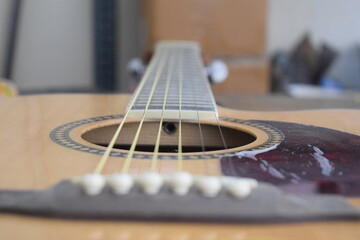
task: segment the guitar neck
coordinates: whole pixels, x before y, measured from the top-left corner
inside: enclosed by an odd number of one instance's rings
[[[128,106],[129,117],[140,118],[146,114],[146,118],[157,119],[163,118],[166,119],[181,119],[194,120],[217,119],[217,113],[216,106],[202,61],[201,56],[201,49],[197,43],[189,42],[165,41],[157,44],[154,55],[144,76],[133,96]]]

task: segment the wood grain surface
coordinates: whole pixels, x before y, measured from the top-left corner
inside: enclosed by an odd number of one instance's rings
[[[84,174],[93,171],[100,156],[68,149],[53,143],[49,136],[50,132],[55,128],[63,124],[77,120],[100,116],[122,114],[129,100],[129,95],[84,95],[46,95],[28,96],[0,99],[0,188],[23,189],[40,189],[51,185],[62,179]],[[130,239],[269,239],[360,239],[360,222],[335,222],[288,224],[284,225],[274,224],[260,225],[180,223],[159,223],[61,220],[37,218],[1,214],[0,219],[0,239]],[[239,111],[223,108],[218,108],[220,116],[241,119],[271,120],[293,122],[325,127],[360,135],[360,110],[326,110],[287,112],[261,112]],[[202,162],[190,161],[185,163],[186,169],[198,173],[204,172]],[[109,172],[122,167],[122,160],[118,158],[111,158],[105,170]],[[357,198],[349,200],[360,208],[360,202]],[[213,160],[214,171],[219,171],[217,160]],[[142,162],[134,162],[134,167]]]

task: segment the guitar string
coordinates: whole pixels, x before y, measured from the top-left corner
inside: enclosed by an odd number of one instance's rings
[[[174,58],[170,56],[169,59],[169,67],[167,73],[166,81],[166,85],[164,93],[164,97],[162,109],[160,123],[159,121],[159,126],[157,134],[156,142],[155,144],[153,156],[151,164],[151,171],[156,171],[157,166],[159,149],[160,143],[160,139],[162,130],[162,126],[164,118],[164,114],[166,106],[169,89],[172,77],[172,74],[174,66]]]
[[[197,121],[199,129],[199,132],[201,144],[202,154],[200,155],[203,155],[206,150],[204,141],[202,129],[200,117],[199,113],[199,109],[197,101],[197,96],[194,91],[192,92],[193,97],[195,100],[195,104],[197,117]],[[204,165],[205,163],[205,172],[209,173],[209,170],[208,161],[205,160]],[[195,89],[194,83],[192,80],[192,84],[193,88],[191,89]]]
[[[214,107],[212,111],[216,120],[216,124],[218,128],[220,135],[222,143],[223,143],[224,149],[226,149],[228,148],[223,132],[219,123],[219,119],[218,115],[215,110],[216,104],[215,100],[213,96],[214,95],[210,95],[212,96],[212,100],[214,105]],[[202,73],[206,80],[208,80],[207,74],[204,68],[202,71]],[[211,93],[211,88],[209,84],[206,84],[206,87],[209,93]],[[204,67],[199,63],[202,61],[198,61],[198,64],[200,69]]]
[[[134,96],[132,101],[123,119],[114,135],[103,156],[97,166],[94,172],[97,173],[101,173],[109,157],[114,145],[127,118],[129,113],[137,99],[140,93],[148,79],[148,76],[153,72],[152,70],[156,64],[156,61],[153,61],[149,66],[148,70],[144,76],[142,80],[138,90]],[[179,73],[179,128],[178,151],[178,161],[177,168],[179,172],[183,169],[182,146],[182,118],[181,114],[182,98],[182,88],[183,76],[182,72],[183,65],[183,61],[180,61]],[[149,101],[151,101],[152,97],[149,100],[141,122],[134,140],[130,150],[130,152],[126,161],[123,168],[123,172],[127,172],[135,149],[137,140],[149,105]],[[202,130],[200,120],[198,108],[196,94],[195,97],[195,105],[196,103],[198,121],[202,151],[205,152],[205,148]],[[225,149],[228,148],[220,126],[218,118],[214,110],[213,110],[217,123],[221,138]],[[153,90],[156,85],[154,81]],[[160,73],[158,68],[157,75]],[[163,121],[163,112],[162,117],[161,122]],[[161,57],[156,60],[160,61]],[[153,170],[157,167],[152,167]],[[159,129],[161,129],[161,123],[160,125]],[[161,67],[163,69],[163,63]],[[154,91],[152,91],[152,96]],[[156,53],[154,57],[155,59]],[[156,148],[158,149],[158,145]],[[156,144],[159,145],[159,143]]]
[[[113,136],[104,153],[97,165],[94,171],[94,173],[99,174],[102,172],[108,160],[112,150],[119,136],[125,122],[129,114],[145,84],[148,80],[150,75],[153,71],[153,69],[158,61],[160,61],[160,57],[156,55],[156,53],[154,55],[155,61],[152,61],[149,65],[148,70],[143,77],[141,82],[128,108],[116,131]]]
[[[178,78],[179,86],[179,128],[178,151],[178,159],[177,170],[181,172],[183,168],[182,153],[182,122],[181,115],[182,97],[183,67],[183,61],[179,62],[178,70],[179,74]],[[153,172],[156,168],[156,164],[158,151],[159,147],[161,128],[163,120],[163,115],[167,97],[168,93],[168,90],[165,90],[165,99],[164,99],[162,112],[160,125],[159,126],[158,135],[157,139],[151,168]],[[227,145],[219,121],[219,120],[214,108],[213,111],[216,121],[218,129],[224,149],[227,149]],[[206,151],[204,142],[203,137],[202,128],[200,122],[199,112],[198,109],[197,100],[195,102],[197,110],[198,121],[201,141],[202,143],[202,151],[204,152]],[[167,81],[167,86],[170,86],[169,79],[173,71],[173,63],[170,70],[168,70]],[[160,165],[159,172],[162,170]],[[198,99],[196,97],[195,95],[195,99]]]
[[[128,154],[122,169],[121,172],[123,173],[127,173],[131,164],[134,153],[140,134],[148,109],[153,96],[157,85],[163,71],[162,70],[166,61],[167,55],[166,57],[160,64],[160,65],[157,70],[153,85],[152,86],[146,106],[137,130],[135,136],[133,140]]]
[[[226,149],[228,148],[223,132],[219,123],[219,119],[214,107],[214,109],[212,111],[214,115],[218,129],[224,149]],[[207,83],[206,87],[207,85],[208,92],[211,92],[210,84],[209,86]],[[200,58],[198,62],[199,68],[202,68],[202,65],[200,63]],[[206,76],[206,73],[204,69],[202,72],[203,76]],[[210,165],[206,164],[207,171],[209,172],[209,166]],[[215,106],[215,101],[213,98],[213,100]],[[206,80],[209,78],[205,77]]]
[[[178,78],[179,84],[179,88],[178,92],[179,96],[179,113],[178,132],[178,152],[177,167],[177,171],[183,171],[183,165],[182,146],[182,100],[183,80],[183,63],[182,59],[180,59],[179,63],[178,74],[179,72]],[[182,54],[182,52],[179,53]]]
[[[224,145],[224,149],[228,149],[228,146],[225,139],[223,132],[219,123],[219,119],[215,111],[212,112],[214,113],[218,128],[218,130],[219,130],[223,145]]]

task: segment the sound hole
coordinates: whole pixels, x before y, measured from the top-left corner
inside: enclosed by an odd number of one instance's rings
[[[225,149],[224,143],[222,139],[224,139],[227,147],[226,149],[240,147],[251,143],[257,140],[255,136],[247,132],[237,129],[221,126],[222,138],[218,125],[206,124],[201,124],[201,129],[202,137],[201,137],[198,123],[186,122],[182,122],[182,152],[202,152],[204,147],[206,152],[221,150]],[[176,153],[178,150],[178,140],[179,138],[178,123],[174,122],[163,122],[162,129],[159,152],[168,153]],[[159,122],[144,122],[140,134],[135,150],[142,152],[153,152],[155,145],[159,126]],[[93,144],[106,147],[109,143],[118,125],[109,125],[89,130],[82,134],[83,139]],[[124,124],[124,125],[114,147],[115,149],[129,150],[139,125],[139,122],[132,122]]]
[[[171,122],[166,122],[164,123],[163,124],[163,131],[167,133],[167,134],[171,134],[175,133],[177,129],[177,125],[175,123]]]

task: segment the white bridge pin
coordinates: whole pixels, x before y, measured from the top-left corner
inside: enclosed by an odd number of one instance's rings
[[[235,197],[239,199],[243,199],[250,195],[253,188],[255,188],[257,185],[257,181],[252,179],[232,179],[234,180],[227,181],[225,185],[228,193]]]
[[[107,183],[111,188],[114,193],[119,195],[123,195],[129,193],[134,184],[134,180],[132,176],[128,174],[114,174],[107,177]]]
[[[137,182],[141,187],[144,193],[148,194],[149,195],[154,195],[158,193],[163,184],[163,178],[160,174],[153,172],[148,172],[150,173],[145,173],[141,175],[139,175],[136,179]]]
[[[182,196],[186,195],[193,184],[194,181],[192,175],[187,172],[179,172],[169,175],[166,181],[170,185],[173,192],[177,195]]]
[[[100,193],[103,189],[106,183],[105,179],[102,175],[98,174],[87,174],[83,176],[78,178],[76,181],[83,189],[87,195],[96,195]]]
[[[218,177],[210,176],[206,176],[208,177],[200,177],[196,178],[195,183],[196,186],[202,194],[203,196],[208,197],[216,197],[219,193],[222,187],[221,181],[220,181]]]

